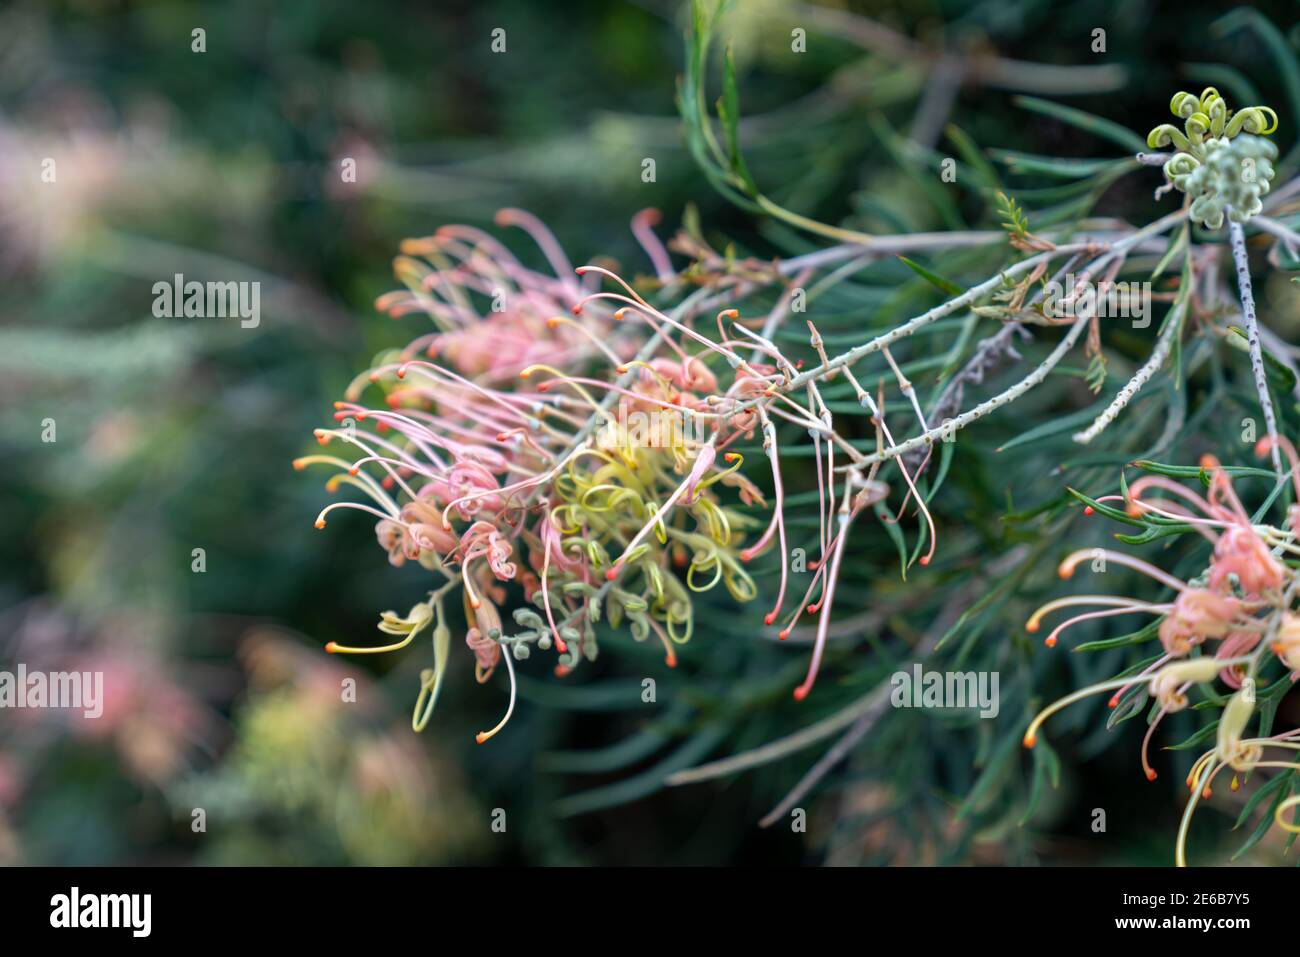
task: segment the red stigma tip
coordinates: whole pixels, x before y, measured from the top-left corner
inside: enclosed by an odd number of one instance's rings
[[[337,643],[333,641],[329,641],[325,646],[324,650],[328,653],[333,654],[338,652],[339,647]]]
[[[605,577],[607,581],[612,581],[616,579],[620,571],[616,565],[606,570]]]
[[[1036,743],[1036,737],[1032,735],[1026,734],[1022,740],[1023,746],[1028,749],[1032,749]]]
[[[1089,516],[1093,515],[1095,510],[1092,506],[1089,505],[1084,508],[1083,512],[1085,516]]]
[[[809,690],[803,686],[800,686],[794,689],[793,696],[795,700],[802,701],[807,697]]]
[[[771,612],[765,615],[764,620],[765,625],[771,625],[775,618],[775,613]]]
[[[1058,639],[1054,636],[1049,636],[1044,643],[1048,648],[1055,647]]]
[[[789,637],[790,631],[788,628],[781,630],[778,634],[779,640],[784,641]]]
[[[1146,777],[1148,781],[1155,781],[1157,777],[1157,772],[1153,769],[1147,769],[1145,773]]]

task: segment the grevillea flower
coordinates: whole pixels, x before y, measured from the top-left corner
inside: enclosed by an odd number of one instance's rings
[[[1277,114],[1267,106],[1249,107],[1233,112],[1213,87],[1206,88],[1199,97],[1182,91],[1174,94],[1170,106],[1172,114],[1184,119],[1184,131],[1169,123],[1158,126],[1148,135],[1148,145],[1154,148],[1173,146],[1178,150],[1163,166],[1167,183],[1193,199],[1188,215],[1212,230],[1222,226],[1225,213],[1235,222],[1242,223],[1262,209],[1261,197],[1268,192],[1274,173],[1272,163],[1277,157],[1277,147],[1263,138],[1278,129]]]
[[[775,543],[781,558],[781,584],[767,622],[775,623],[786,601],[788,555],[776,421],[793,422],[812,435],[817,466],[821,556],[806,592],[780,632],[783,638],[803,613],[819,614],[819,631],[807,677],[794,693],[806,697],[817,674],[849,528],[857,515],[889,492],[859,452],[836,434],[816,382],[834,371],[804,377],[768,338],[742,324],[735,308],[716,313],[717,339],[698,331],[696,321],[720,287],[736,293],[734,279],[694,275],[701,288],[666,313],[604,266],[572,268],[552,235],[530,215],[510,209],[497,222],[521,227],[534,237],[555,275],[529,270],[495,238],[467,227],[450,227],[404,245],[394,267],[407,288],[381,297],[377,306],[395,317],[422,312],[438,327],[401,350],[381,355],[336,404],[337,427],[316,430],[321,445],[342,447],[350,456],[306,455],[294,465],[331,465],[330,492],[346,484],[365,493],[369,502],[338,501],[320,511],[317,527],[338,508],[374,515],[376,538],[394,566],[418,561],[440,584],[404,618],[385,612],[379,629],[402,640],[377,648],[327,646],[333,652],[395,651],[431,626],[436,666],[423,674],[412,726],[424,727],[441,687],[451,634],[444,598],[459,590],[478,681],[486,682],[504,657],[512,685],[505,719],[478,739],[494,736],[514,711],[514,660],[528,658],[531,647],[557,651],[560,677],[598,654],[595,624],[628,625],[635,640],[657,639],[671,668],[695,629],[694,595],[720,585],[739,603],[758,595],[744,564]],[[740,471],[744,458],[733,446],[761,435],[776,494],[766,523],[729,502],[769,507],[763,492]],[[632,224],[653,262],[659,288],[681,285],[644,212]],[[844,367],[881,435],[893,441],[879,406]],[[925,517],[934,551],[933,523],[902,461],[898,462],[917,508]],[[371,406],[360,401],[369,389],[382,400]],[[812,344],[826,358],[814,328]]]
[[[1146,756],[1154,732],[1165,715],[1188,708],[1187,692],[1193,684],[1208,684],[1218,679],[1235,690],[1220,714],[1215,748],[1200,756],[1187,780],[1191,793],[1177,840],[1176,860],[1184,865],[1187,828],[1198,801],[1210,795],[1210,783],[1224,766],[1243,773],[1260,768],[1300,769],[1296,762],[1263,759],[1271,750],[1300,751],[1300,728],[1268,737],[1246,737],[1257,694],[1281,695],[1300,675],[1300,617],[1293,608],[1300,580],[1282,558],[1300,556],[1292,529],[1253,524],[1235,493],[1228,473],[1209,455],[1200,464],[1209,481],[1205,496],[1161,475],[1146,476],[1129,486],[1124,501],[1130,515],[1146,514],[1187,524],[1214,544],[1206,571],[1193,582],[1183,581],[1142,560],[1105,550],[1085,549],[1066,557],[1059,570],[1067,578],[1083,560],[1102,558],[1137,570],[1176,592],[1173,602],[1149,603],[1112,595],[1086,595],[1054,600],[1035,611],[1026,626],[1036,632],[1045,616],[1068,605],[1102,605],[1106,610],[1079,614],[1059,624],[1046,639],[1050,647],[1068,627],[1085,620],[1134,613],[1164,616],[1156,630],[1164,653],[1142,671],[1088,686],[1049,705],[1032,720],[1023,739],[1026,747],[1034,747],[1041,725],[1061,708],[1095,693],[1113,691],[1109,707],[1135,704],[1144,687],[1157,706],[1142,745],[1141,764],[1149,781],[1157,777]],[[1265,689],[1257,689],[1269,664],[1269,650],[1286,671]],[[1290,798],[1276,805],[1276,822],[1290,832],[1299,829],[1284,814],[1300,802]],[[1279,440],[1292,464],[1292,479],[1300,501],[1300,463],[1290,442]],[[1257,454],[1267,455],[1274,444],[1267,437],[1257,444]],[[1170,498],[1152,497],[1148,492],[1162,492]],[[1205,647],[1208,642],[1219,642],[1216,649]]]

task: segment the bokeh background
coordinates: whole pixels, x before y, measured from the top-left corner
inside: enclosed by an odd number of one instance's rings
[[[626,224],[637,209],[658,207],[670,231],[693,205],[711,238],[771,255],[770,232],[713,192],[685,150],[673,100],[687,16],[677,2],[189,3],[16,0],[0,8],[0,664],[104,670],[110,697],[104,718],[89,723],[52,712],[0,712],[0,864],[384,864],[815,863],[836,852],[873,863],[1165,863],[1176,807],[1167,788],[1135,789],[1130,746],[1071,753],[1064,784],[1029,828],[928,830],[901,853],[886,830],[909,831],[912,811],[951,816],[974,775],[942,735],[910,733],[893,743],[897,764],[923,766],[903,807],[868,770],[839,783],[833,805],[860,825],[847,836],[830,813],[803,835],[754,825],[806,765],[801,761],[707,786],[664,791],[635,687],[658,658],[615,642],[591,671],[567,685],[534,668],[509,731],[481,748],[472,735],[497,719],[501,696],[463,679],[472,665],[460,656],[431,726],[418,737],[408,727],[420,656],[339,661],[321,648],[371,635],[378,611],[407,608],[424,590],[420,568],[390,569],[364,521],[311,527],[327,493],[290,467],[358,368],[424,329],[374,312],[399,241],[457,221],[489,228],[496,208],[522,206],[549,222],[575,261],[603,255],[646,269]],[[946,227],[942,212],[914,215],[923,187],[888,156],[888,136],[928,122],[920,105],[935,61],[855,40],[833,16],[851,10],[959,58],[1002,57],[1105,71],[1045,78],[1033,92],[1093,111],[1141,133],[1164,118],[1170,90],[1216,83],[1245,95],[1282,84],[1258,32],[1209,29],[1227,8],[1200,3],[925,0],[809,6],[784,0],[742,0],[725,20],[743,88],[749,165],[786,205],[829,220],[906,229]],[[673,768],[700,761],[726,742],[750,746],[808,723],[788,701],[788,677],[803,670],[803,655],[759,638],[752,616],[737,616],[680,675],[659,675],[664,701],[704,701],[718,713],[744,699],[725,732],[687,729]],[[1014,87],[970,80],[943,112],[981,145],[1069,156],[1115,155],[1115,147],[1016,108]],[[154,318],[152,284],[180,272],[188,279],[260,280],[262,323]],[[1156,210],[1148,184],[1128,179],[1108,190],[1103,204],[1136,220]],[[1119,808],[1112,841],[1095,841],[1081,807]],[[1260,4],[1295,52],[1294,3]],[[916,582],[912,611],[922,620],[938,611]],[[808,53],[791,55],[791,27],[809,30]],[[503,237],[526,260],[540,260],[522,234]],[[339,682],[358,679],[358,703],[340,702]],[[508,810],[506,833],[490,831],[493,808]],[[41,183],[43,159],[56,159],[57,182]],[[357,182],[341,180],[343,157],[357,160]],[[1096,27],[1107,30],[1107,53],[1089,49]],[[206,53],[191,52],[192,29],[206,30]],[[656,182],[641,180],[642,158],[656,159]],[[506,53],[489,48],[496,27],[506,29]],[[205,550],[206,571],[192,572],[193,548]]]

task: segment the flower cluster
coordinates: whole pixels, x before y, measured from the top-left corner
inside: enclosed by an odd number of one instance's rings
[[[1187,782],[1192,794],[1178,839],[1177,860],[1182,865],[1187,825],[1199,799],[1209,796],[1212,779],[1227,766],[1237,773],[1266,767],[1300,770],[1300,764],[1263,760],[1266,749],[1300,750],[1300,729],[1265,737],[1249,737],[1245,731],[1254,714],[1257,696],[1283,693],[1300,674],[1300,616],[1293,607],[1300,581],[1284,559],[1299,557],[1300,506],[1291,506],[1284,527],[1254,524],[1233,489],[1231,478],[1218,462],[1207,455],[1200,464],[1209,486],[1203,495],[1163,475],[1147,475],[1127,488],[1125,495],[1097,499],[1099,508],[1119,498],[1130,516],[1189,526],[1213,545],[1207,569],[1188,582],[1135,557],[1105,549],[1083,549],[1068,556],[1058,568],[1066,579],[1085,561],[1123,565],[1143,573],[1174,592],[1173,600],[1153,603],[1115,595],[1083,595],[1053,600],[1035,611],[1027,623],[1028,631],[1037,632],[1046,616],[1064,607],[1094,605],[1105,609],[1078,614],[1058,624],[1045,639],[1053,647],[1064,631],[1082,621],[1134,613],[1158,616],[1157,636],[1163,652],[1143,670],[1081,689],[1048,706],[1033,719],[1024,736],[1025,747],[1034,747],[1040,726],[1054,713],[1089,695],[1112,690],[1111,709],[1138,704],[1147,695],[1156,702],[1140,754],[1147,779],[1157,778],[1147,756],[1153,733],[1165,715],[1187,708],[1189,687],[1218,680],[1234,691],[1220,712],[1216,745],[1195,763]],[[1271,660],[1268,651],[1286,670],[1273,684],[1257,691]],[[1300,464],[1289,441],[1279,440],[1291,460],[1293,478],[1300,501]],[[1288,830],[1300,830],[1283,816],[1298,801],[1281,801],[1275,811],[1278,824]],[[1257,454],[1269,454],[1273,443],[1267,437],[1257,444]]]
[[[1270,141],[1261,139],[1277,130],[1277,115],[1270,107],[1249,107],[1235,112],[1227,108],[1226,101],[1210,86],[1198,97],[1186,92],[1177,92],[1171,100],[1171,113],[1184,119],[1184,131],[1168,123],[1155,127],[1148,136],[1148,145],[1154,148],[1173,146],[1178,150],[1163,166],[1168,183],[1193,199],[1188,215],[1212,230],[1222,226],[1225,214],[1235,222],[1243,223],[1262,209],[1261,196],[1268,192],[1274,173],[1272,162],[1277,157],[1277,149]]]
[[[800,373],[769,339],[747,327],[733,308],[716,313],[717,339],[697,331],[696,321],[718,289],[704,284],[675,308],[664,312],[603,266],[572,267],[552,235],[529,214],[507,209],[497,224],[520,226],[532,235],[555,274],[529,270],[493,236],[464,226],[405,242],[394,269],[407,288],[381,297],[376,305],[393,316],[422,312],[437,328],[398,352],[381,355],[336,404],[337,427],[316,430],[321,445],[342,445],[351,457],[323,454],[300,457],[294,466],[331,465],[330,492],[346,484],[364,492],[369,502],[338,501],[321,510],[317,527],[336,509],[360,510],[376,517],[375,535],[394,566],[416,561],[441,583],[406,615],[386,611],[378,628],[396,641],[379,647],[328,646],[331,652],[370,653],[398,650],[431,631],[436,663],[424,672],[412,724],[419,731],[428,720],[444,678],[452,627],[445,602],[459,591],[478,680],[486,682],[504,657],[511,680],[510,704],[502,721],[478,740],[492,737],[514,712],[514,660],[555,648],[560,677],[597,655],[596,624],[627,625],[636,640],[658,639],[670,668],[694,630],[694,595],[721,584],[737,602],[750,601],[758,592],[744,565],[774,544],[781,551],[781,584],[767,624],[775,622],[785,601],[788,556],[776,421],[792,421],[808,431],[816,446],[822,553],[807,592],[780,631],[784,638],[803,612],[820,613],[819,632],[807,677],[795,696],[806,696],[816,677],[849,524],[888,492],[854,447],[837,436],[814,379],[802,384],[807,406],[788,394]],[[775,502],[740,471],[744,458],[735,445],[759,437],[771,468]],[[632,224],[655,266],[657,287],[681,285],[644,212]],[[367,389],[383,398],[378,407],[362,403]],[[766,522],[741,505],[772,509]],[[918,509],[929,517],[909,476]],[[836,448],[850,459],[836,465]]]

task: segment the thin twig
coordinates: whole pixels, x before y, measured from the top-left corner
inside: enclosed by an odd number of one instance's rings
[[[1244,232],[1241,225],[1229,218],[1229,238],[1236,268],[1252,369],[1271,445],[1271,456],[1275,470],[1281,476],[1282,468],[1275,414],[1268,387],[1253,296]]]

